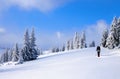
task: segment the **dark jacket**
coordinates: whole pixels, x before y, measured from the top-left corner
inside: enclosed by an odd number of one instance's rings
[[[97,47],[96,51],[99,52],[100,52],[101,49],[100,46],[97,46]]]

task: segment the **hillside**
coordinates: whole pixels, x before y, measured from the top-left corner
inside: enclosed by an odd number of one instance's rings
[[[63,52],[56,54],[51,54],[40,56],[39,56],[37,60],[33,61],[26,62],[20,65],[7,65],[0,66],[0,79],[120,79],[120,74],[119,76],[120,70],[120,54],[119,50],[110,50],[102,48],[101,54],[102,54],[100,58],[96,57],[96,48],[88,48],[84,49],[76,50]]]

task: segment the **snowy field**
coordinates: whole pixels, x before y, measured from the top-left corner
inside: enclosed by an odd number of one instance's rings
[[[101,53],[102,55],[99,59],[96,55],[96,49],[94,48],[88,48],[84,49],[70,51],[62,52],[58,54],[51,54],[40,56],[37,60],[33,61],[26,62],[20,65],[4,65],[0,66],[0,79],[120,79],[120,50],[113,50],[103,49],[102,47],[102,51]]]

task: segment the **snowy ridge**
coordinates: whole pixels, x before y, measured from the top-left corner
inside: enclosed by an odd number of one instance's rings
[[[37,60],[26,62],[22,63],[24,64],[17,65],[1,66],[0,69],[0,79],[20,79],[56,79],[120,79],[120,74],[119,76],[120,70],[120,62],[119,64],[120,59],[120,55],[119,50],[110,50],[102,48],[101,55],[101,56],[99,59],[96,55],[96,48],[87,48],[83,49],[75,50],[56,53],[51,53],[39,56]]]

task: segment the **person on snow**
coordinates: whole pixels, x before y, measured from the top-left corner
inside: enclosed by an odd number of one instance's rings
[[[100,52],[101,50],[100,46],[97,46],[96,50],[97,52],[97,56],[100,57]]]

